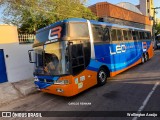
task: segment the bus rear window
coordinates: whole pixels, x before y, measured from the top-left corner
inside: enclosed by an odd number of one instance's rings
[[[78,37],[76,38],[81,37],[89,37],[89,32],[88,28],[87,23],[70,23],[69,26],[69,36],[72,37]]]

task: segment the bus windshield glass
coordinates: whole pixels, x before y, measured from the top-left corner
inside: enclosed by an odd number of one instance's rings
[[[49,44],[45,44],[43,47],[43,52],[41,52],[42,50],[37,48],[35,48],[36,56],[37,54],[36,60],[37,65],[36,63],[36,65],[35,74],[48,75],[60,75],[69,74],[69,67],[68,54],[66,53],[66,49],[65,42],[63,41],[61,42],[51,43]]]
[[[73,38],[84,38],[89,37],[89,32],[88,28],[87,23],[70,23],[69,26],[69,36]]]

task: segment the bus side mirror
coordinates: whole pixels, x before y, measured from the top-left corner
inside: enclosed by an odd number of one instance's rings
[[[35,54],[34,50],[28,50],[29,60],[30,63],[36,63],[35,60]]]

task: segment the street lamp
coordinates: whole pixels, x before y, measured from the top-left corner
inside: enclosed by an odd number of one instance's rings
[[[153,37],[154,49],[156,45],[155,36],[155,19],[156,9],[160,9],[160,7],[156,7],[154,8],[150,8],[153,9],[153,24],[152,31]]]

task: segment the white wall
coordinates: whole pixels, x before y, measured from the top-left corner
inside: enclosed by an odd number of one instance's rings
[[[29,61],[28,50],[32,49],[32,45],[30,44],[26,45],[28,44],[22,44],[22,45],[18,43],[11,43],[9,44],[0,44],[0,49],[3,49],[4,51],[6,67],[7,75],[9,83],[10,82],[14,82],[22,80],[29,79],[33,77],[33,64],[29,63]],[[5,56],[8,55],[8,58]]]

